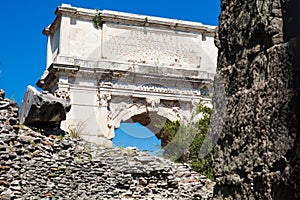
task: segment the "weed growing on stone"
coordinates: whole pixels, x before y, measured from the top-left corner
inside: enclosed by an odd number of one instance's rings
[[[73,125],[68,127],[69,131],[67,132],[69,132],[69,136],[72,138],[80,138],[81,132],[82,134],[84,127],[84,123],[82,122],[77,123],[79,124]]]
[[[33,147],[37,147],[39,143],[32,141],[31,140],[31,144]]]
[[[63,140],[63,135],[61,134],[57,136],[57,139],[61,141]]]
[[[96,14],[93,19],[92,22],[94,27],[98,29],[102,26],[103,22],[101,16],[101,14],[97,8],[96,10]]]

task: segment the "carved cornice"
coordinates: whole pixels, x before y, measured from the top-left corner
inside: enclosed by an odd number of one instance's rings
[[[205,35],[214,36],[215,32],[215,26],[210,26],[204,25],[198,22],[192,22],[180,20],[163,18],[151,16],[142,15],[111,11],[107,10],[98,11],[98,13],[101,17],[101,21],[104,23],[108,22],[109,23],[114,23],[127,25],[142,26],[161,28],[169,29],[176,31],[190,32],[201,33]],[[57,16],[53,23],[48,27],[43,30],[43,34],[48,35],[55,32],[60,22],[61,16],[66,16],[71,17],[77,19],[90,20],[92,24],[92,21],[97,14],[97,10],[78,8],[67,4],[63,4],[57,8],[55,12]]]
[[[39,79],[36,85],[44,90],[51,90],[55,83],[56,85],[58,77],[57,73],[63,71],[69,74],[74,74],[78,72],[80,67],[76,65],[72,65],[60,64],[53,63],[44,73],[45,74],[47,74],[40,79]]]
[[[215,73],[212,73],[198,69],[193,67],[189,68],[176,67],[172,66],[159,66],[148,64],[127,62],[123,61],[111,60],[106,59],[92,60],[77,59],[77,58],[66,56],[62,56],[58,55],[56,63],[53,64],[56,66],[73,66],[74,63],[77,63],[74,66],[80,66],[80,71],[82,72],[87,71],[85,72],[93,71],[98,72],[109,71],[114,71],[120,73],[123,71],[123,73],[147,74],[153,76],[157,76],[176,77],[176,79],[184,77],[187,80],[193,80],[191,79],[197,80],[201,79],[202,80],[213,81]],[[67,64],[59,64],[61,63],[69,63]],[[166,75],[166,71],[168,72]]]
[[[179,76],[165,75],[157,72],[152,74],[139,72],[139,69],[143,69],[142,66],[139,66],[130,71],[117,70],[118,66],[115,62],[101,61],[96,62],[99,64],[96,68],[84,67],[77,65],[70,65],[66,64],[54,63],[47,69],[41,79],[37,82],[37,86],[45,90],[50,90],[56,84],[58,76],[62,75],[70,77],[73,76],[79,76],[84,77],[90,79],[97,79],[103,81],[114,81],[125,80],[129,81],[128,77],[146,77],[153,80],[160,80],[177,81],[175,82],[181,81],[192,84],[198,83],[198,84],[202,83],[207,84],[212,83],[213,75],[209,73],[202,71],[178,69],[183,73],[181,74],[187,73],[190,71],[197,72],[195,77]],[[164,91],[168,91],[172,92],[172,89],[158,88],[159,90]],[[133,66],[129,64],[119,63],[123,65]],[[145,89],[151,91],[152,88]],[[175,71],[176,69],[172,69]]]
[[[53,35],[55,31],[59,28],[61,19],[61,16],[57,16],[53,22],[52,23],[52,24],[47,27],[43,29],[42,33],[47,36],[52,35]]]

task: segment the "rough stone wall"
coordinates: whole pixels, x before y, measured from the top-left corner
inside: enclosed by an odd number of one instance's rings
[[[9,131],[13,131],[15,126],[19,123],[18,118],[18,107],[17,103],[6,98],[5,99],[5,94],[4,90],[0,89],[0,132]]]
[[[192,171],[188,165],[182,164],[176,164],[159,157],[150,156],[144,152],[140,152],[133,148],[107,148],[94,145],[78,138],[73,138],[68,135],[62,137],[46,136],[25,126],[18,124],[18,107],[16,103],[4,98],[4,93],[0,90],[0,199],[4,200],[63,199],[132,199],[209,199],[212,195],[214,183],[197,173]]]
[[[300,199],[300,171],[299,166],[300,162],[299,95],[299,19],[297,15],[300,8],[298,0],[222,0],[220,19],[215,42],[219,50],[217,72],[224,81],[225,97],[227,105],[223,128],[214,151],[214,170],[216,181],[214,192],[215,199]]]

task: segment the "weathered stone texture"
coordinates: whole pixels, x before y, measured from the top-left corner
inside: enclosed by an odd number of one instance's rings
[[[17,127],[18,121],[18,106],[16,102],[9,99],[5,98],[5,94],[4,90],[0,89],[0,133],[10,131]]]
[[[71,106],[69,102],[68,102],[63,99],[56,97],[50,93],[43,92],[43,93],[40,92],[32,86],[28,86],[25,93],[20,110],[20,121],[22,124],[31,125],[45,126],[45,124],[48,126],[55,124],[60,124],[60,122],[66,119],[66,113],[70,110]]]
[[[171,121],[188,121],[193,108],[196,102],[210,102],[209,94],[216,68],[217,56],[217,49],[214,44],[214,38],[215,26],[206,25],[196,22],[192,22],[126,13],[105,10],[96,12],[95,9],[87,9],[76,7],[67,4],[63,4],[56,9],[56,17],[52,24],[44,29],[43,33],[48,37],[46,70],[37,84],[40,88],[70,101],[72,107],[61,127],[66,132],[70,127],[75,128],[84,127],[80,137],[98,144],[112,145],[111,140],[114,136],[114,130],[120,127],[120,123],[143,113],[153,112],[158,116],[162,116]],[[95,21],[100,23],[95,28]]]
[[[216,44],[219,49],[217,72],[225,83],[226,103],[226,116],[224,120],[224,126],[217,144],[214,150],[214,171],[217,184],[214,189],[215,199],[300,199],[300,172],[299,165],[300,161],[299,120],[299,60],[296,56],[299,48],[299,38],[295,27],[299,27],[299,22],[294,11],[300,8],[296,1],[281,1],[277,0],[269,1],[253,0],[237,1],[222,0],[220,22],[216,37]]]
[[[17,113],[17,104],[4,98],[4,93],[0,92],[0,175],[0,200],[20,199],[24,200],[39,199],[104,199],[177,199],[209,199],[212,195],[212,190],[214,183],[197,173],[192,171],[188,165],[182,164],[177,164],[159,157],[149,156],[148,153],[141,152],[134,148],[107,148],[101,147],[78,138],[73,138],[68,135],[61,137],[52,136],[48,137],[25,126],[18,124]],[[9,123],[13,117],[17,123]]]

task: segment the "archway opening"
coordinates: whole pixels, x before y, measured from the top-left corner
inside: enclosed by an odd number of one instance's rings
[[[161,116],[154,112],[144,112],[144,113],[132,116],[130,119],[121,122],[119,128],[115,129],[115,136],[112,141],[114,146],[119,147],[137,147],[139,150],[148,152],[151,155],[159,155],[162,151],[162,147],[165,142],[161,137],[161,131],[165,124],[169,120]]]

